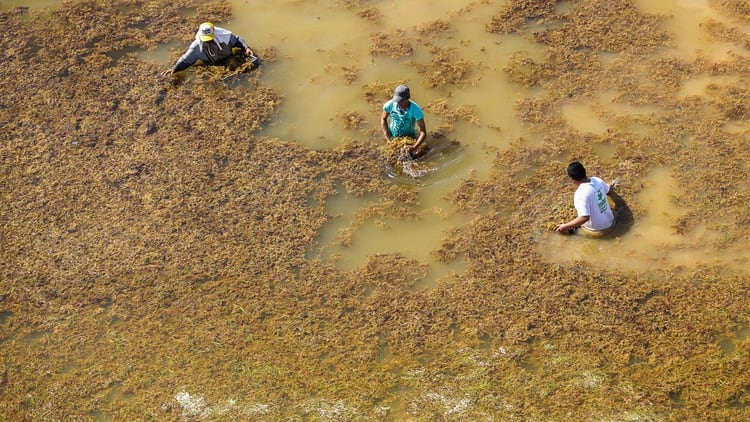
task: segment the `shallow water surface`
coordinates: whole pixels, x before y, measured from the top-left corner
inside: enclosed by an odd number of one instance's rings
[[[18,7],[29,7],[34,9],[53,8],[60,4],[61,0],[4,0],[0,2],[0,10],[9,10]]]
[[[427,217],[424,221],[383,224],[374,221],[352,230],[350,243],[342,248],[333,233],[348,225],[337,217],[320,236],[325,249],[339,254],[342,268],[352,269],[364,262],[369,254],[393,252],[435,264],[428,253],[439,246],[440,235],[467,216],[462,216],[443,198],[470,175],[485,176],[492,156],[487,149],[505,149],[513,139],[522,138],[532,144],[539,143],[547,134],[529,133],[518,119],[513,108],[518,100],[543,94],[538,87],[527,88],[511,81],[503,69],[512,55],[522,53],[537,61],[545,58],[545,49],[526,35],[499,35],[486,32],[483,25],[503,2],[479,2],[460,7],[451,1],[416,2],[408,1],[378,4],[382,15],[376,23],[356,16],[344,6],[322,0],[265,3],[233,2],[234,18],[225,25],[246,38],[250,44],[260,49],[272,44],[277,50],[278,61],[263,67],[263,79],[285,95],[278,115],[261,131],[261,135],[295,140],[313,149],[333,148],[348,139],[379,139],[380,102],[368,103],[361,87],[376,81],[390,81],[392,86],[404,82],[412,87],[413,100],[425,108],[431,102],[445,100],[453,107],[472,106],[476,110],[472,120],[459,120],[447,137],[461,143],[453,159],[445,162],[444,167],[416,181]],[[638,198],[623,198],[650,204],[643,215],[615,242],[594,242],[549,235],[540,242],[540,248],[550,260],[561,261],[580,258],[620,269],[722,263],[743,271],[749,256],[742,252],[729,253],[692,244],[692,239],[677,235],[673,227],[682,210],[670,200],[680,188],[669,176],[670,168],[654,169],[653,176],[643,180],[623,180],[623,184],[648,185]],[[635,1],[641,11],[665,16],[663,27],[673,38],[670,48],[657,54],[692,59],[705,53],[718,60],[731,53],[745,55],[749,53],[733,44],[716,41],[700,28],[709,20],[717,20],[750,32],[750,27],[713,10],[705,0],[676,0],[659,2]],[[590,101],[570,102],[563,107],[562,114],[572,128],[582,133],[605,134],[609,131],[649,132],[648,125],[621,124],[618,118],[647,116],[656,110],[655,105],[641,105],[618,102],[606,90]],[[411,63],[429,61],[416,38],[428,38],[442,47],[456,49],[462,58],[475,64],[465,85],[431,88],[415,71]],[[398,59],[368,53],[370,32],[383,32],[393,37],[414,38],[416,49],[413,57]],[[707,75],[685,82],[679,95],[703,95],[710,84],[734,84],[736,76]],[[444,33],[415,35],[413,29],[447,16],[451,28]],[[363,202],[346,196],[336,199],[336,214],[355,214]],[[361,128],[344,129],[341,114],[354,111],[365,118]],[[615,147],[601,144],[595,148],[603,162],[616,168]],[[426,110],[428,133],[442,123],[436,114]],[[344,79],[343,69],[355,70],[357,77],[351,81]],[[596,174],[610,181],[619,174]],[[574,246],[581,242],[586,253],[579,253]],[[436,207],[442,217],[429,216]],[[563,175],[566,162],[561,162],[560,171]],[[565,144],[565,138],[552,141]]]
[[[522,98],[533,98],[545,94],[539,87],[525,87],[510,80],[504,69],[513,55],[520,54],[542,62],[546,55],[545,48],[525,34],[503,35],[488,33],[483,26],[504,2],[477,2],[458,7],[453,1],[404,1],[377,5],[381,14],[377,21],[358,16],[345,4],[314,0],[277,2],[232,1],[233,17],[230,22],[214,22],[243,36],[259,52],[272,47],[277,58],[258,69],[262,81],[277,89],[284,96],[278,113],[258,135],[293,140],[313,149],[334,148],[349,140],[380,142],[380,107],[387,98],[387,91],[374,101],[365,95],[369,84],[388,80],[387,90],[402,82],[411,86],[413,99],[425,109],[428,133],[446,132],[438,142],[454,141],[460,145],[439,163],[440,167],[410,181],[395,177],[394,182],[415,186],[421,194],[423,220],[385,223],[374,220],[352,228],[343,215],[354,215],[366,202],[343,193],[328,205],[334,218],[320,235],[318,252],[325,258],[333,257],[342,269],[355,269],[374,253],[397,253],[438,266],[431,256],[445,232],[466,219],[445,199],[466,177],[485,177],[492,162],[492,151],[506,149],[511,141],[521,139],[532,145],[541,143],[546,133],[530,133],[517,117],[513,107]],[[682,210],[669,200],[680,187],[673,181],[656,176],[645,180],[623,180],[624,184],[649,185],[638,197],[623,199],[651,204],[629,229],[614,242],[597,242],[546,235],[540,239],[540,251],[553,262],[580,259],[621,269],[714,263],[726,264],[744,272],[749,255],[741,251],[716,250],[692,244],[696,237],[676,236],[673,227]],[[711,9],[707,0],[675,0],[656,2],[638,0],[634,3],[643,12],[664,16],[662,27],[672,36],[671,47],[657,54],[692,59],[706,54],[718,61],[730,54],[748,55],[747,50],[713,38],[700,28],[708,21],[718,21],[750,33],[750,26]],[[622,122],[623,117],[645,119],[657,110],[655,105],[620,103],[611,92],[603,91],[594,98],[564,103],[560,113],[572,130],[601,136],[614,130],[648,135],[650,126]],[[415,72],[414,64],[430,62],[425,50],[428,43],[460,52],[460,58],[473,64],[463,84],[431,87]],[[414,48],[413,56],[398,59],[369,53],[371,33],[384,33],[391,37],[408,40]],[[704,96],[713,85],[733,85],[740,81],[733,75],[702,75],[684,82],[678,94],[683,97]],[[141,58],[168,66],[175,51],[182,51],[187,45],[172,41],[140,53]],[[430,105],[444,101],[452,110],[467,106],[472,110],[466,118],[458,118],[447,132],[442,127],[445,123]],[[613,168],[618,164],[614,145],[598,144],[594,147],[602,162]],[[0,2],[2,9],[27,4],[34,8],[55,7],[59,1]],[[451,22],[447,31],[421,32],[417,29],[442,18]],[[347,127],[344,116],[351,112],[363,118],[357,127]],[[748,127],[742,122],[728,122],[728,130],[745,133]],[[348,229],[348,241],[343,245],[337,233]],[[577,157],[561,157],[560,171],[563,175],[566,161]],[[619,175],[613,173],[597,175],[611,181]],[[601,57],[605,64],[617,56]],[[670,168],[654,169],[669,175]],[[566,138],[551,140],[564,144]]]
[[[351,244],[343,248],[336,245],[334,233],[346,223],[334,221],[321,236],[321,242],[334,242],[325,249],[338,251],[342,268],[352,269],[363,263],[369,254],[397,252],[411,258],[434,262],[429,253],[437,248],[444,231],[467,217],[455,215],[455,209],[443,198],[469,174],[485,174],[491,162],[486,152],[488,148],[505,148],[509,141],[520,136],[527,136],[524,127],[516,122],[513,110],[514,102],[533,92],[509,81],[502,70],[511,54],[521,50],[536,58],[543,58],[543,48],[523,37],[489,35],[482,25],[497,11],[497,4],[474,3],[464,11],[452,1],[415,2],[411,1],[379,4],[382,15],[376,23],[355,16],[352,11],[333,2],[319,1],[253,4],[234,1],[234,18],[225,25],[245,37],[251,45],[261,49],[272,44],[277,50],[278,61],[262,67],[263,80],[280,90],[285,96],[279,114],[261,131],[261,135],[295,140],[313,149],[333,148],[348,139],[381,139],[379,124],[382,103],[388,99],[387,94],[374,103],[367,103],[362,86],[377,81],[390,81],[388,92],[400,82],[411,86],[413,100],[425,110],[428,133],[435,131],[443,122],[427,106],[432,102],[445,100],[453,107],[472,106],[476,109],[474,121],[459,120],[447,139],[458,141],[461,147],[440,162],[440,168],[415,181],[395,179],[395,183],[417,183],[426,218],[418,222],[397,222],[383,225],[373,221],[354,231]],[[431,88],[412,70],[411,61],[423,62],[429,60],[411,29],[447,17],[451,28],[443,34],[425,34],[442,48],[456,48],[463,58],[476,64],[465,87]],[[372,56],[368,50],[371,32],[383,32],[396,37],[412,38],[416,48],[414,57],[395,59],[382,55]],[[358,130],[343,128],[341,114],[355,112],[364,117],[364,122]],[[344,214],[356,212],[362,202],[352,198],[343,197],[335,200]],[[342,76],[343,69],[354,69],[358,75],[351,83]],[[439,217],[434,216],[434,209],[439,209]]]

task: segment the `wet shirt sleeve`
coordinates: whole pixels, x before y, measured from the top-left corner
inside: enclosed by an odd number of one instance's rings
[[[250,47],[249,46],[243,38],[238,36],[234,34],[232,34],[230,38],[229,45],[232,48],[243,48],[241,49],[246,50]]]
[[[424,118],[424,114],[422,110],[417,104],[412,102],[410,109],[414,109],[410,111],[412,111],[412,116],[415,122],[416,121],[417,121]]]
[[[205,55],[200,49],[200,44],[198,41],[194,41],[190,46],[186,52],[180,57],[173,67],[173,70],[176,72],[183,70],[194,64],[196,61],[201,60],[207,61],[208,59]]]

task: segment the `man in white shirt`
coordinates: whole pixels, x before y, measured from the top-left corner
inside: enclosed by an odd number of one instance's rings
[[[570,179],[577,187],[574,197],[574,204],[578,217],[566,223],[558,225],[555,230],[561,233],[572,233],[581,226],[583,234],[598,235],[606,233],[614,227],[615,217],[607,199],[617,185],[617,180],[610,186],[599,177],[587,177],[585,167],[577,161],[568,165],[567,172]]]

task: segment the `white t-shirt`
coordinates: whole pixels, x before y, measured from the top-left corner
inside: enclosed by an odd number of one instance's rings
[[[610,227],[614,220],[614,215],[609,205],[606,195],[611,187],[600,178],[596,177],[590,177],[589,183],[581,183],[578,187],[574,195],[574,203],[578,216],[589,216],[589,220],[583,226],[589,229],[597,231],[606,229]]]

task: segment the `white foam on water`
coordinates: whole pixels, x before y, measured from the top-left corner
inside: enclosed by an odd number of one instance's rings
[[[234,399],[227,399],[217,404],[211,405],[203,396],[197,395],[192,395],[186,391],[182,391],[173,396],[181,411],[182,418],[197,419],[203,419],[214,418],[224,416],[256,416],[268,414],[272,411],[273,407],[267,404],[257,403],[243,404]]]

